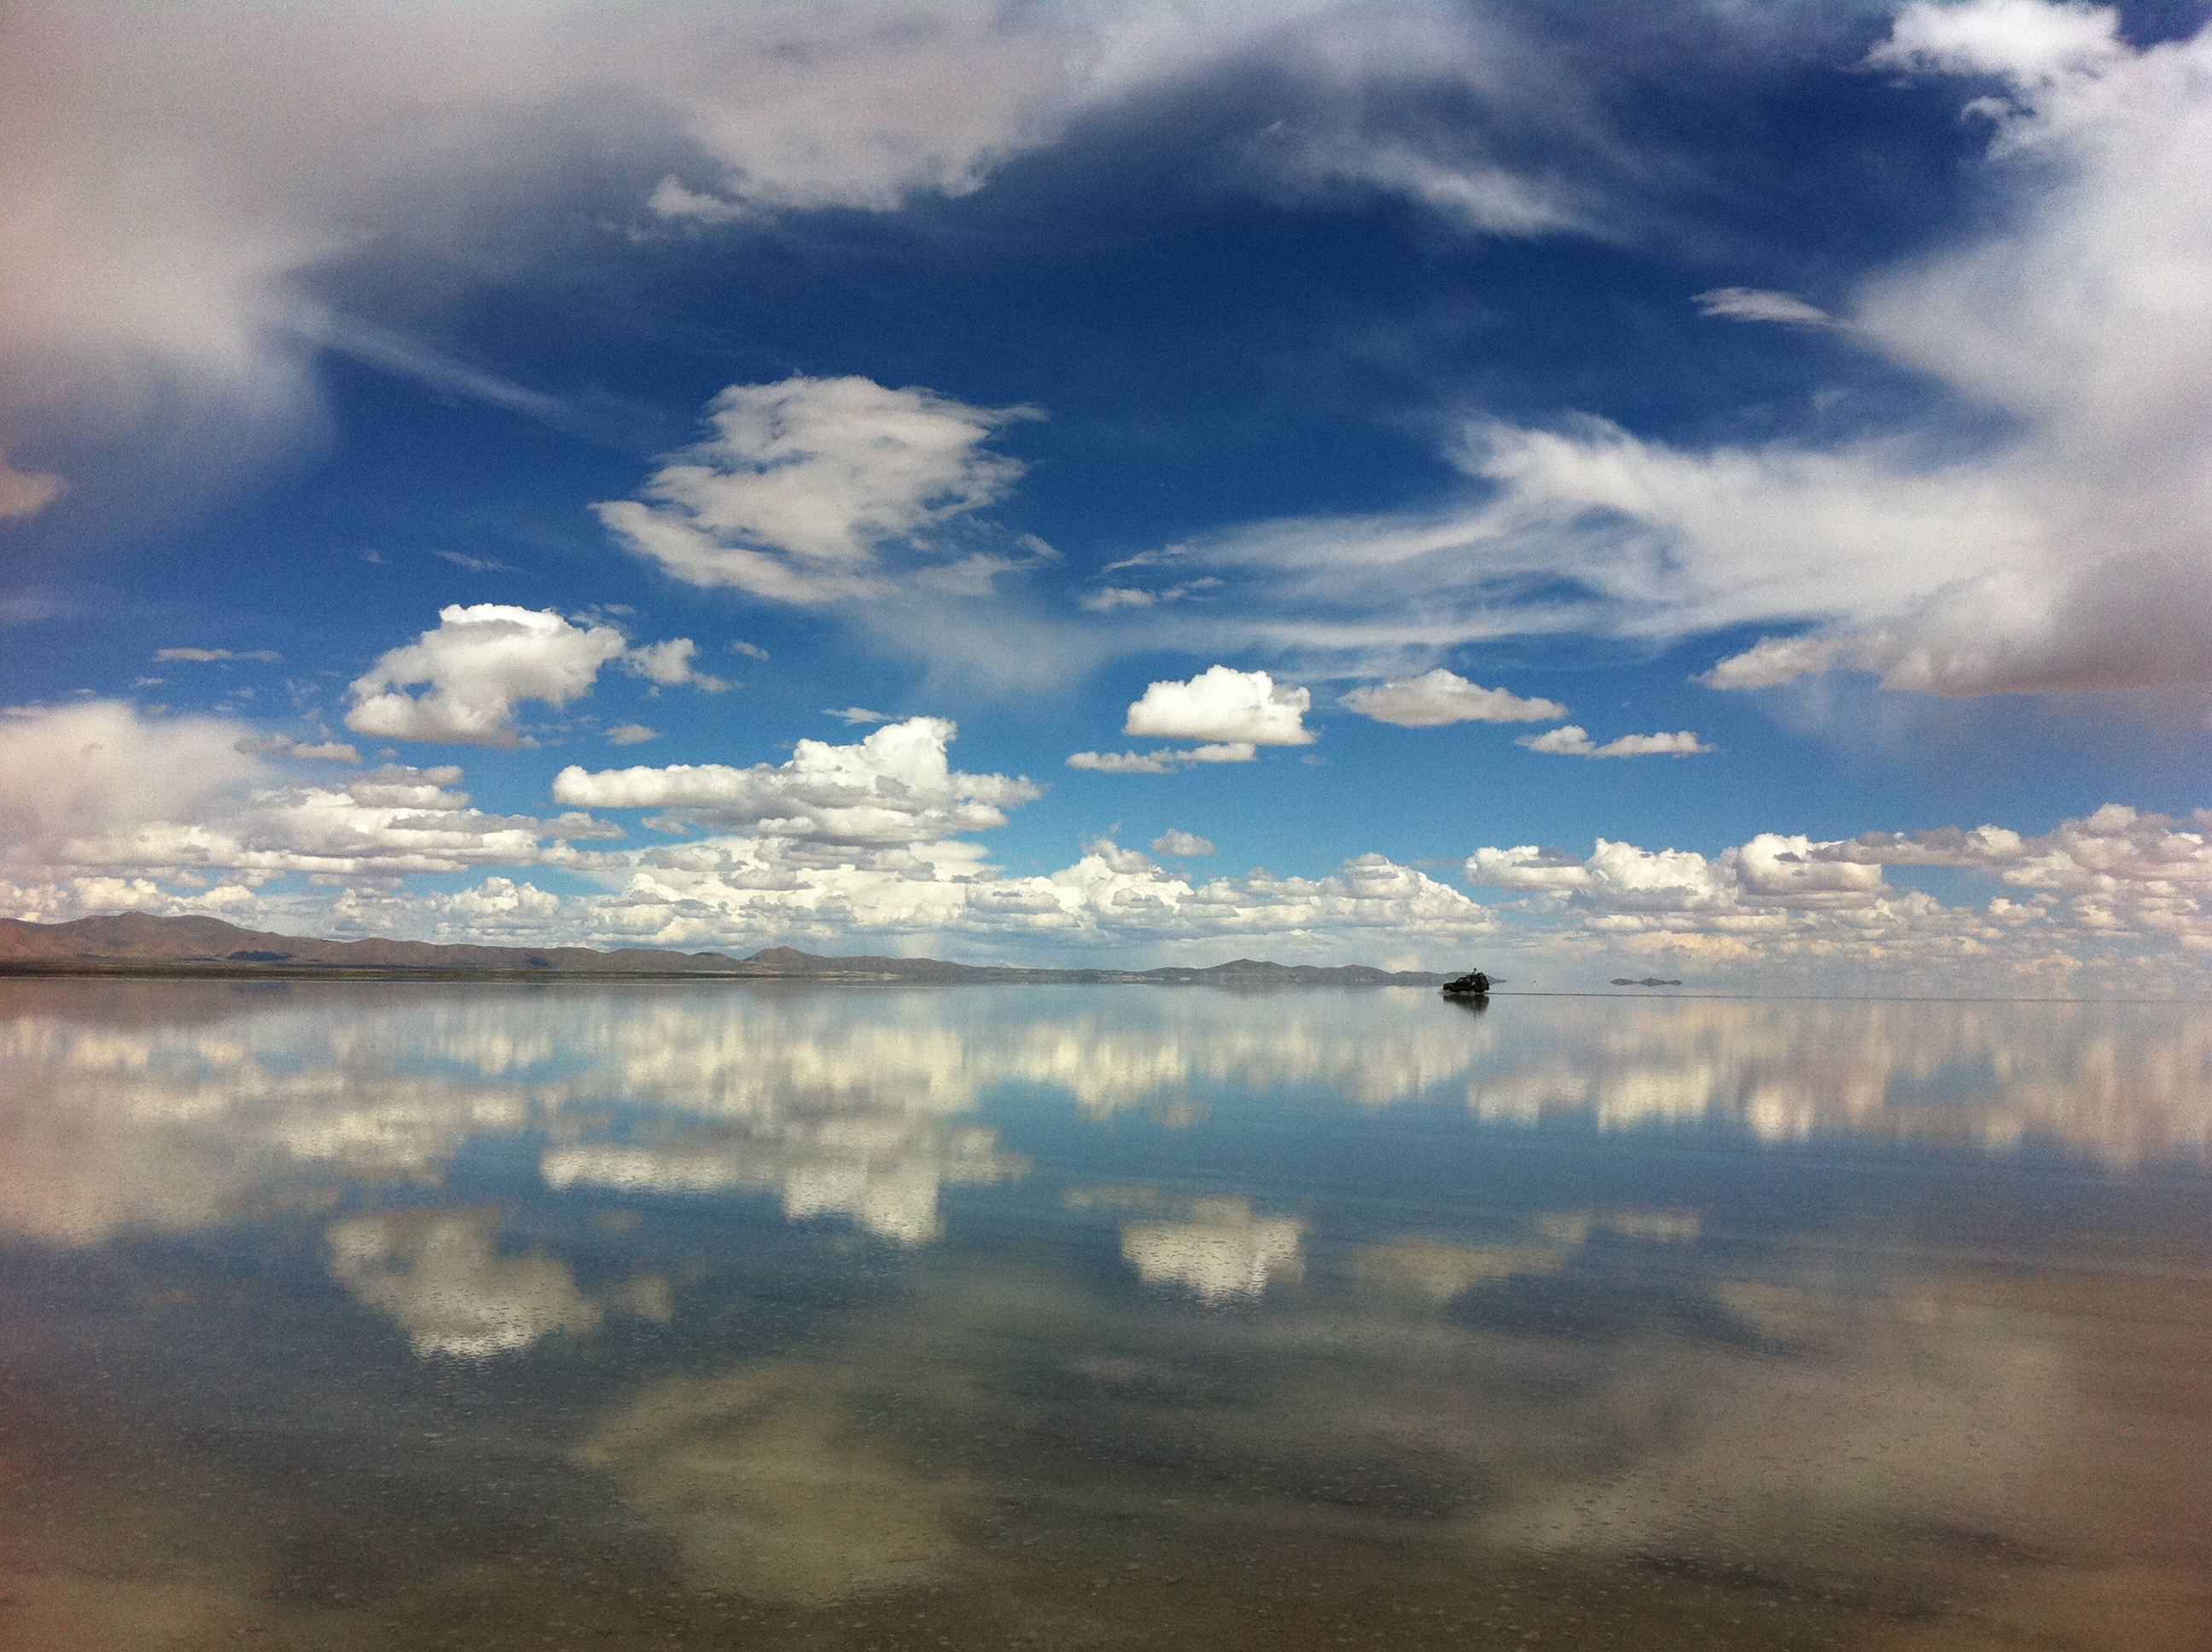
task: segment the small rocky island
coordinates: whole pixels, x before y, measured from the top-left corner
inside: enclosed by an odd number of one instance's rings
[[[1680,980],[1668,980],[1650,976],[1641,979],[1613,978],[1609,984],[1617,987],[1679,987],[1684,983]]]

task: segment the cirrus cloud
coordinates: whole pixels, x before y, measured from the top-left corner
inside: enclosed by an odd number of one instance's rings
[[[1831,440],[1799,438],[1698,448],[1655,441],[1601,418],[1570,415],[1538,425],[1477,417],[1459,431],[1453,456],[1474,485],[1466,501],[1429,511],[1248,524],[1173,548],[1178,566],[1224,577],[1204,634],[1218,647],[1267,647],[1315,669],[1352,670],[1505,637],[1583,634],[1668,643],[1741,626],[1776,626],[1777,635],[1718,664],[1706,683],[1748,689],[1834,668],[1872,671],[1889,689],[1950,695],[2212,687],[2212,174],[2200,163],[2212,137],[2212,30],[2139,48],[2124,39],[2112,10],[2036,0],[1922,1],[1903,8],[1869,64],[1916,77],[1970,76],[2001,89],[1961,101],[1994,128],[1977,233],[1862,280],[1834,319],[1836,339],[1927,377],[1952,394],[1936,410]],[[1785,295],[1746,287],[1704,295],[1709,314],[1811,324],[1820,313]]]

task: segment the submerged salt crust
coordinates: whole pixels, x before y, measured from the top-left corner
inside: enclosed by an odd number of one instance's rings
[[[2212,1334],[2212,1012],[2199,1005],[1498,998],[1479,1011],[1416,991],[43,981],[0,983],[0,1240],[8,1545],[0,1645],[188,1648],[246,1634],[297,1647],[1110,1645],[2193,1647],[2212,1613],[2204,1359]]]

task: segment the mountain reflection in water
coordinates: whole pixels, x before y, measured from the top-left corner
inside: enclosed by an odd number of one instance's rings
[[[2197,1646],[2211,1614],[2210,1354],[2212,1014],[2196,1005],[1508,998],[1476,1017],[1417,991],[153,982],[0,982],[0,1288],[5,1294],[0,1647],[677,1645]]]

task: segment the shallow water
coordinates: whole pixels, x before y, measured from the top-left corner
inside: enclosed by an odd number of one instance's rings
[[[1414,991],[9,981],[0,991],[0,1643],[10,1648],[1242,1647],[2164,1649],[2212,1643],[2212,1006],[1501,997],[1480,1014]]]

